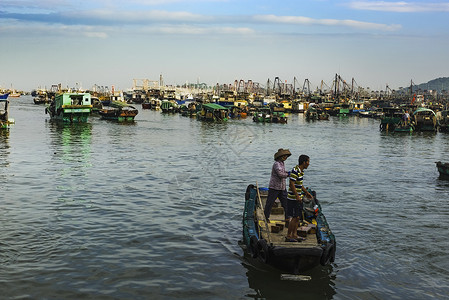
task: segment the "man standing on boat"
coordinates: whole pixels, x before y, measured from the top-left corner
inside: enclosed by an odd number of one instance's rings
[[[287,200],[286,179],[289,175],[285,168],[284,162],[291,154],[289,150],[280,148],[275,154],[274,157],[275,162],[272,167],[271,178],[270,178],[268,195],[264,211],[265,216],[267,220],[269,219],[271,212],[272,207],[276,199],[278,197],[285,212],[287,211]]]
[[[289,223],[288,231],[287,236],[287,241],[297,241],[298,237],[297,232],[299,221],[302,220],[303,203],[302,203],[304,195],[309,198],[312,198],[312,196],[303,185],[304,170],[308,168],[310,161],[309,157],[303,154],[299,156],[298,163],[292,170],[290,173],[289,182],[288,200],[287,207],[287,216],[291,219]]]

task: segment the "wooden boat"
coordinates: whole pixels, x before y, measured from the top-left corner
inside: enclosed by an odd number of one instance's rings
[[[116,121],[121,122],[130,122],[134,121],[135,116],[138,114],[138,110],[134,107],[124,102],[120,101],[111,101],[110,105],[104,107],[98,111],[99,114],[103,119]]]
[[[384,114],[381,118],[380,125],[380,129],[381,131],[385,131],[394,130],[394,128],[398,126],[401,122],[404,114],[404,109],[400,108],[392,107],[386,107],[382,109]]]
[[[317,109],[313,106],[309,106],[306,112],[305,111],[305,116],[306,120],[317,120],[318,118],[318,114]]]
[[[52,101],[51,100],[47,95],[48,94],[38,94],[37,96],[33,98],[33,102],[38,105],[41,104],[48,104]]]
[[[179,108],[179,105],[173,100],[162,100],[160,106],[162,113],[174,113],[178,112]]]
[[[196,115],[198,120],[211,121],[227,121],[228,119],[229,110],[225,107],[215,103],[208,103],[201,105],[200,112]]]
[[[90,93],[60,93],[55,96],[55,98],[47,108],[46,106],[45,112],[49,114],[51,118],[59,121],[75,123],[78,122],[87,122],[89,116],[92,111],[92,102]]]
[[[273,112],[272,115],[272,123],[279,123],[286,124],[287,122],[287,117],[284,112]]]
[[[318,120],[329,120],[329,114],[327,112],[323,111],[321,111],[318,115]]]
[[[9,118],[9,101],[6,96],[6,98],[4,99],[0,99],[0,129],[5,129],[10,127],[10,125],[14,123],[14,120]]]
[[[259,108],[255,113],[254,111],[253,120],[255,122],[264,123],[268,123],[272,122],[272,111],[267,107],[263,108]]]
[[[17,92],[14,90],[9,94],[9,97],[12,97],[17,98],[21,96],[21,93]]]
[[[441,161],[437,161],[436,164],[440,177],[440,178],[449,179],[449,163],[442,163]]]
[[[419,107],[413,114],[413,120],[415,128],[418,131],[436,131],[437,129],[437,120],[435,112],[431,109]]]
[[[151,109],[151,102],[147,99],[145,99],[145,101],[144,99],[142,103],[141,101],[142,109]]]
[[[298,274],[303,271],[314,268],[320,264],[324,266],[334,262],[336,250],[336,240],[330,229],[316,197],[311,201],[312,205],[317,206],[318,211],[309,211],[305,207],[305,213],[308,226],[304,225],[297,230],[306,239],[301,242],[290,242],[286,241],[287,228],[285,227],[284,212],[282,208],[273,208],[270,217],[270,221],[267,221],[264,214],[264,204],[266,201],[267,193],[253,185],[248,185],[245,197],[245,205],[243,215],[243,240],[239,243],[245,252],[250,259],[257,259],[261,262],[272,266],[280,270],[293,274]]]

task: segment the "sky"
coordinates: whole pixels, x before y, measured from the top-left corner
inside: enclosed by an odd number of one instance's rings
[[[174,85],[201,82],[211,85],[232,83],[236,80],[252,81],[264,86],[277,77],[282,81],[302,86],[307,79],[313,88],[331,86],[333,78],[338,74],[349,83],[373,90],[395,89],[409,86],[411,81],[417,85],[436,78],[449,76],[449,1],[375,1],[279,0],[76,0],[0,0],[0,87],[28,91],[60,83],[65,87],[81,87],[89,90],[93,85],[114,87],[117,91],[132,88],[134,79],[158,80],[161,74],[165,84]]]

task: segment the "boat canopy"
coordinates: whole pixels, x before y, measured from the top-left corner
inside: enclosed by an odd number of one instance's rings
[[[426,113],[435,115],[435,112],[432,110],[427,108],[421,107],[417,109],[413,114],[414,115],[425,112]]]
[[[217,110],[227,110],[229,109],[225,107],[218,104],[212,103],[206,103],[208,104],[203,104],[202,107],[203,108],[206,110],[210,111]]]

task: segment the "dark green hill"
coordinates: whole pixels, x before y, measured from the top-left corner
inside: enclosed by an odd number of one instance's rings
[[[437,91],[438,93],[445,92],[449,91],[449,77],[442,77],[435,79],[431,80],[426,83],[417,84],[413,84],[413,92],[421,91],[422,92],[433,90],[431,91]],[[398,90],[400,90],[404,92],[410,92],[410,86],[406,87],[402,87]]]

